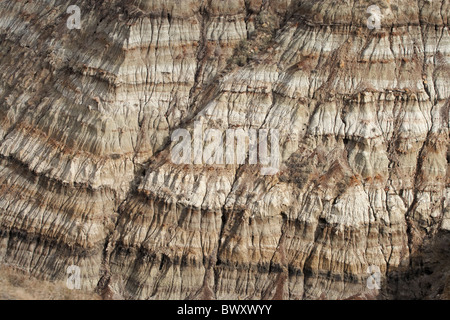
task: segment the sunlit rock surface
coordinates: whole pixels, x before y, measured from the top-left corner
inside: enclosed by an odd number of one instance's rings
[[[450,289],[449,252],[450,213],[449,136],[450,57],[449,0],[352,1],[231,0],[227,1],[173,0],[117,1],[76,1],[81,10],[81,29],[67,29],[67,0],[5,1],[0,1],[0,238],[0,263],[20,268],[43,280],[65,280],[68,265],[80,266],[83,288],[126,299],[263,299],[445,298]],[[175,165],[171,160],[171,134],[179,128],[193,130],[195,122],[223,131],[233,128],[279,130],[281,165],[276,175],[261,175],[261,165]],[[371,291],[367,286],[368,266],[377,266],[381,272],[381,289]],[[379,30],[367,28],[368,6],[378,5],[382,13]]]

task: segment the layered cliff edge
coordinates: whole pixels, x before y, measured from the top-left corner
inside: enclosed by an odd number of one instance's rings
[[[135,299],[247,299],[450,298],[450,187],[449,158],[450,66],[449,1],[257,0],[141,0],[81,0],[70,3],[58,0],[12,1],[0,0],[0,264],[20,268],[40,280],[65,281],[69,265],[80,267],[83,288],[116,298]],[[259,165],[175,165],[171,160],[171,135],[177,128],[192,131],[195,122],[223,131],[232,128],[279,130],[281,163],[278,174],[262,176]],[[81,29],[67,29],[67,8],[71,3],[81,8]],[[374,4],[382,10],[380,29],[367,28],[367,8]],[[381,271],[381,288],[373,291],[367,287],[369,266],[376,266]]]

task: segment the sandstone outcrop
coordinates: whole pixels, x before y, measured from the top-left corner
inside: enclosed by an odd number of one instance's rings
[[[360,295],[381,298],[445,298],[449,287],[448,254],[450,226],[449,120],[450,69],[449,1],[261,0],[200,1],[148,0],[75,1],[81,10],[81,30],[66,28],[68,2],[59,0],[0,1],[0,188],[0,262],[26,270],[39,279],[65,280],[68,265],[80,266],[84,288],[132,299],[346,299]],[[260,165],[175,165],[171,160],[171,133],[181,128],[192,131],[196,120],[205,127],[224,131],[231,128],[279,130],[281,165],[277,175],[261,175]],[[377,266],[381,273],[381,289],[374,291],[367,288],[369,266]],[[377,5],[381,13],[380,29],[367,28],[368,6]]]

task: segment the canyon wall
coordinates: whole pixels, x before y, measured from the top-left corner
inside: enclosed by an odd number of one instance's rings
[[[27,271],[40,280],[65,280],[68,265],[80,266],[83,288],[103,293],[107,297],[131,299],[256,299],[443,298],[450,289],[450,175],[449,171],[450,49],[449,21],[450,1],[362,0],[226,0],[141,0],[82,0],[72,3],[81,9],[81,29],[68,29],[67,0],[12,1],[1,0],[0,5],[0,201],[0,263]],[[172,133],[179,128],[193,132],[195,122],[212,129],[278,130],[281,166],[275,175],[261,175],[261,164],[176,164],[171,161]],[[381,270],[381,289],[367,288],[368,268],[373,265]],[[368,28],[369,6],[377,5],[381,13],[380,28]]]

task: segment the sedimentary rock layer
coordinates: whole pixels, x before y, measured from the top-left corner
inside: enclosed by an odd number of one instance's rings
[[[78,265],[81,269],[83,287],[125,298],[152,299],[343,299],[360,295],[383,298],[414,297],[440,297],[450,276],[438,260],[447,261],[450,226],[449,125],[450,68],[449,1],[328,1],[251,0],[211,1],[89,1],[76,1],[81,10],[81,30],[66,28],[68,3],[60,0],[33,1],[0,1],[2,16],[0,23],[0,199],[0,255],[2,263],[23,268],[37,277],[52,280],[65,280],[67,266]],[[171,134],[179,128],[193,133],[195,123],[201,123],[204,129],[279,130],[281,165],[276,175],[261,175],[261,164],[176,164],[171,161]],[[377,291],[367,289],[368,266],[376,266],[381,271],[382,287]],[[368,6],[377,5],[381,13],[380,29],[368,29]],[[421,284],[431,271],[440,284],[429,288]],[[412,287],[406,279],[415,279]]]

